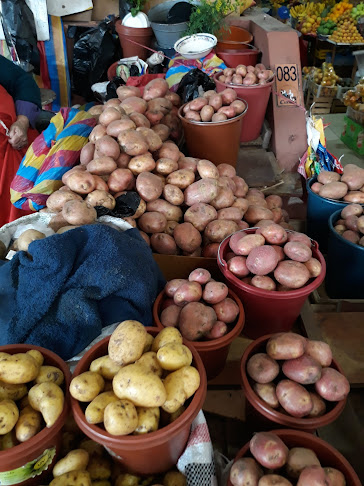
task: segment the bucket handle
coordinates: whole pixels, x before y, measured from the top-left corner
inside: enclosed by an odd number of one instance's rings
[[[252,228],[248,228],[240,230],[227,236],[220,242],[218,252],[218,260],[221,266],[225,268],[225,260],[222,260],[220,256],[220,249],[222,244],[229,238],[234,234],[238,232],[244,232],[248,230],[255,230],[260,228],[258,227],[250,227]],[[311,240],[311,244],[317,252],[319,250],[319,246],[318,242],[309,237],[307,237]],[[293,233],[297,231],[286,229],[286,232]]]

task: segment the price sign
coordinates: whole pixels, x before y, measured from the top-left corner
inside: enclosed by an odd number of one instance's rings
[[[284,64],[275,66],[276,80],[276,92],[277,106],[280,107],[292,106],[293,107],[301,104],[301,100],[299,78],[298,66],[295,64]]]

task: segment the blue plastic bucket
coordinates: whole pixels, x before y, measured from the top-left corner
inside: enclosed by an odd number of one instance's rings
[[[327,258],[326,287],[327,294],[330,298],[341,299],[364,299],[364,248],[345,239],[335,231],[334,226],[336,222],[340,217],[341,210],[338,210],[330,216],[328,223],[329,229],[329,234]]]
[[[314,193],[311,189],[312,184],[318,181],[316,177],[307,180],[306,184],[308,196],[307,203],[307,235],[311,238],[319,243],[320,250],[325,253],[326,253],[328,246],[328,221],[330,216],[335,212],[340,210],[340,211],[350,203],[342,201],[337,201],[324,198]]]

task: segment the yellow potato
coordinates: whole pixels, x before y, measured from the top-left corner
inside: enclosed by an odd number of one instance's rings
[[[63,411],[64,403],[64,394],[61,388],[54,383],[50,382],[48,383],[43,383],[35,385],[30,389],[28,394],[30,406],[35,410],[39,411],[42,415],[47,427],[51,427],[57,420]]]
[[[138,417],[136,409],[133,403],[128,400],[119,400],[119,401],[110,403],[105,409],[104,414],[104,425],[107,432],[113,435],[127,435],[133,432],[138,424]]]
[[[139,364],[145,367],[149,371],[156,374],[160,377],[162,376],[163,371],[159,363],[157,358],[157,354],[155,352],[149,351],[142,355],[140,359],[136,361],[136,364]]]
[[[149,352],[151,350],[153,343],[154,339],[152,335],[148,333],[147,332],[146,341],[143,351],[143,354]]]
[[[92,361],[90,367],[90,371],[98,373],[105,379],[112,380],[116,374],[122,367],[116,363],[107,355],[96,359]]]
[[[104,388],[104,381],[103,377],[99,374],[91,371],[87,371],[73,378],[70,385],[70,392],[72,397],[82,402],[91,402]]]
[[[185,402],[189,398],[193,395],[200,385],[200,376],[196,368],[189,366],[185,366],[169,374],[164,381],[164,385],[167,393],[167,397],[162,407],[166,412],[171,413],[176,412]]]
[[[144,326],[140,322],[132,320],[128,320],[120,323],[110,337],[108,348],[109,357],[116,363],[122,366],[134,362],[141,357],[147,340],[147,332]]]
[[[89,473],[86,471],[71,471],[73,472],[68,472],[60,476],[58,476],[52,480],[49,486],[92,486],[92,484]]]
[[[0,381],[0,400],[7,399],[13,400],[16,401],[21,399],[25,396],[27,395],[28,391],[27,387],[23,384],[8,384]]]
[[[117,477],[115,484],[115,486],[139,486],[140,477],[127,473],[123,473]]]
[[[106,480],[110,478],[111,474],[111,469],[112,465],[109,457],[97,456],[98,455],[91,457],[89,463],[87,467],[87,471],[89,472],[92,482],[96,480]]]
[[[32,356],[38,364],[40,366],[42,366],[44,361],[44,358],[41,352],[35,349],[32,349],[28,351],[27,350],[26,354]]]
[[[163,369],[170,371],[174,371],[179,369],[185,366],[189,366],[192,362],[192,354],[189,348],[182,344],[176,343],[169,343],[159,349],[157,354],[157,358],[160,365]]]
[[[15,431],[13,428],[11,431],[4,435],[0,435],[0,451],[2,451],[10,449],[14,447],[19,444],[19,443],[16,438]]]
[[[0,353],[0,380],[6,383],[13,384],[23,384],[32,381],[37,377],[39,370],[39,365],[32,356],[26,353],[19,353],[11,355],[6,353]]]
[[[82,449],[76,449],[71,451],[63,458],[56,463],[53,469],[53,476],[58,477],[63,475],[72,471],[85,471],[89,462],[89,453]]]
[[[167,327],[160,331],[154,339],[152,347],[152,351],[156,352],[162,347],[167,344],[172,343],[177,343],[182,344],[183,340],[182,336],[178,329],[173,327]]]
[[[164,475],[163,482],[163,486],[186,486],[186,478],[183,474],[178,471],[169,471]]]
[[[137,407],[138,420],[138,424],[134,432],[135,435],[139,435],[144,434],[158,430],[160,415],[160,411],[159,407],[150,407],[152,408],[144,407]]]
[[[104,454],[104,450],[103,446],[90,439],[86,439],[81,442],[79,447],[84,450],[88,452],[90,456],[95,454],[98,455],[102,456]]]
[[[157,375],[149,371],[144,367],[139,364],[133,364],[123,367],[114,378],[113,381],[113,387],[115,395],[122,399],[128,399],[137,406],[146,407],[157,407],[162,406],[166,398],[166,391],[162,381]]]
[[[4,435],[11,431],[14,427],[19,417],[19,411],[14,401],[6,399],[1,401],[0,402],[0,435]]]
[[[52,382],[59,386],[63,383],[64,379],[64,375],[62,371],[58,368],[53,366],[41,366],[39,372],[39,373],[35,381],[36,384],[38,384],[46,382]]]
[[[104,421],[104,410],[108,404],[120,400],[116,396],[113,391],[108,391],[100,394],[92,400],[92,401],[87,407],[85,411],[85,417],[88,423],[95,424],[100,423]]]
[[[19,251],[27,251],[29,246],[33,241],[45,238],[45,234],[36,230],[32,229],[28,229],[21,234],[17,240],[17,243]]]
[[[19,442],[24,442],[35,436],[41,429],[42,421],[42,417],[41,413],[35,410],[29,405],[21,410],[20,413],[19,418],[16,424],[15,429],[16,433],[16,437]]]

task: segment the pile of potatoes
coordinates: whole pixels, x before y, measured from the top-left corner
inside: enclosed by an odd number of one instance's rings
[[[283,441],[273,432],[257,432],[251,440],[249,446],[251,457],[243,457],[236,460],[230,469],[230,481],[233,486],[294,486],[324,486],[328,485],[345,486],[346,482],[344,475],[338,469],[330,467],[322,467],[319,459],[313,450],[302,447],[294,447],[289,449]]]
[[[228,288],[224,283],[213,280],[210,273],[206,269],[198,268],[190,273],[188,279],[173,279],[166,284],[164,291],[166,299],[162,302],[160,320],[164,327],[178,327],[183,337],[191,341],[216,339],[225,335],[229,330],[228,325],[234,323],[239,315],[239,308],[236,302],[228,296]]]
[[[184,105],[182,111],[186,119],[197,122],[221,122],[236,117],[245,111],[246,105],[243,100],[237,99],[237,92],[230,88],[228,88],[219,93],[213,90],[206,91],[201,97],[198,97]]]
[[[297,334],[289,332],[273,335],[266,344],[266,353],[256,353],[247,361],[246,372],[253,382],[252,386],[256,394],[271,407],[275,409],[281,408],[286,413],[294,417],[318,417],[326,413],[326,402],[337,402],[346,398],[350,390],[350,385],[345,376],[330,366],[332,362],[332,353],[329,345],[324,342],[307,339]]]
[[[341,175],[336,172],[322,170],[317,177],[317,181],[311,185],[311,190],[315,193],[324,198],[335,200],[342,200],[349,203],[353,203],[364,204],[364,169],[359,167],[354,164],[349,164],[343,167],[343,174]]]
[[[192,354],[189,348],[183,345],[182,334],[175,328],[165,328],[154,339],[140,322],[131,320],[121,322],[111,336],[108,347],[108,354],[91,362],[89,370],[73,378],[70,387],[71,396],[82,403],[88,403],[84,411],[86,421],[91,424],[103,424],[108,434],[121,436],[130,434],[141,435],[158,430],[160,424],[161,410],[166,414],[169,422],[179,417],[184,410],[184,403],[192,397],[200,385],[200,376],[198,370],[192,366]]]
[[[341,235],[345,239],[351,242],[360,246],[364,246],[364,207],[358,204],[350,204],[344,208],[341,212],[341,218],[336,222],[334,227],[335,231]]]
[[[258,228],[252,233],[238,232],[231,236],[229,243],[231,251],[226,254],[227,267],[230,272],[245,283],[264,290],[275,291],[288,291],[300,288],[307,284],[310,279],[318,277],[322,270],[321,264],[317,259],[312,257],[311,240],[307,235],[297,232],[288,232],[280,225],[267,221],[257,223]]]
[[[65,396],[61,386],[64,381],[64,374],[58,367],[44,365],[44,356],[37,350],[33,349],[23,353],[9,354],[4,352],[0,352],[0,451],[9,449],[27,441],[33,437],[45,427],[52,427],[60,416],[64,407]]]
[[[258,64],[255,66],[251,66],[239,65],[235,68],[225,68],[222,73],[218,78],[221,83],[239,85],[247,86],[262,85],[266,84],[272,80],[274,76],[273,71],[266,68],[264,64]]]

